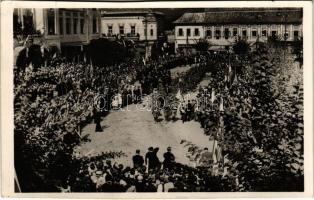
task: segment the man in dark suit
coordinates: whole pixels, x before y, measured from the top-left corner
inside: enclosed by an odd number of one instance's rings
[[[144,162],[143,156],[140,155],[140,151],[138,148],[136,151],[136,155],[134,155],[132,159],[133,159],[133,162],[134,168],[139,168],[143,166]]]
[[[149,147],[149,149],[147,150],[150,150],[146,153],[145,160],[145,164],[149,163],[148,164],[148,170],[153,169],[153,170],[157,170],[160,169],[160,163],[159,159],[157,155],[157,153],[159,149],[160,148],[156,148],[154,149],[153,147]]]
[[[187,121],[190,121],[191,119],[191,115],[193,108],[191,103],[190,100],[188,100],[187,107],[186,115]]]
[[[94,121],[96,125],[95,132],[101,132],[103,131],[100,123],[101,121],[101,116],[100,112],[96,109],[94,109]]]
[[[148,151],[145,156],[145,165],[148,165],[149,170],[152,166],[151,167],[151,162],[153,155],[153,147],[149,147],[148,150]]]
[[[175,157],[171,151],[171,147],[169,147],[168,146],[167,151],[168,152],[164,153],[163,157],[164,156],[163,167],[164,169],[168,168],[166,169],[172,169],[173,165],[175,161]]]

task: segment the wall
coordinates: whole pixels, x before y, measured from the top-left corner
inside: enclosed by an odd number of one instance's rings
[[[32,12],[33,16],[33,20],[34,28],[40,32],[43,36],[47,45],[50,46],[56,46],[60,49],[61,45],[79,45],[88,44],[91,39],[96,39],[100,37],[101,30],[100,23],[100,13],[98,10],[86,9],[36,9],[27,9]],[[77,19],[84,19],[84,31],[82,34],[80,31],[80,20],[78,20],[77,31],[74,35],[73,23],[74,17],[74,13],[81,13]],[[51,10],[54,14],[54,33],[48,33],[48,11]],[[66,20],[67,16],[71,22],[71,34],[66,34]],[[97,22],[97,33],[92,33],[92,21],[94,15]],[[16,13],[17,13],[23,25],[23,17],[25,9],[18,9]],[[61,25],[63,28],[63,34],[60,33],[60,29]],[[63,18],[63,22],[59,21]]]
[[[131,16],[133,17],[127,16],[112,17],[107,16],[109,17],[102,17],[101,21],[102,33],[108,35],[108,26],[112,26],[112,34],[114,35],[118,35],[119,33],[119,26],[124,26],[124,35],[131,33],[131,26],[135,26],[135,35],[138,33],[140,37],[139,40],[144,41],[142,40],[146,40],[145,32],[144,32],[146,28],[145,21],[145,17],[141,16]],[[157,22],[148,22],[147,25],[147,40],[156,40],[157,38]],[[151,28],[153,31],[153,36],[151,36],[150,32]]]
[[[199,39],[204,38],[204,27],[202,26],[175,26],[175,49],[176,49],[181,45],[186,45],[188,41],[189,44],[195,44]],[[199,31],[199,35],[195,35],[194,33],[195,29],[198,29]],[[183,33],[183,34],[181,37],[179,34],[179,30],[182,29]],[[190,36],[187,36],[187,29],[190,29]]]
[[[181,45],[187,45],[187,40],[186,31],[189,27],[191,30],[191,36],[188,37],[189,44],[194,44],[196,39],[202,38],[207,40],[213,45],[223,46],[230,45],[234,44],[235,41],[238,36],[244,37],[242,30],[246,30],[247,34],[246,38],[250,43],[255,42],[259,37],[259,41],[267,41],[268,36],[271,36],[272,31],[276,31],[278,37],[282,40],[284,40],[285,29],[288,34],[286,41],[294,41],[294,31],[299,31],[299,36],[302,36],[303,32],[302,29],[302,25],[296,25],[288,24],[286,25],[282,24],[262,25],[258,24],[246,25],[232,24],[234,25],[222,25],[216,26],[208,25],[204,26],[190,25],[189,26],[179,25],[175,26],[175,50]],[[193,34],[193,30],[198,27],[200,31],[200,36],[196,37]],[[229,29],[229,36],[227,40],[224,36],[225,27]],[[218,40],[215,36],[215,31],[220,29],[220,37]],[[233,28],[237,28],[237,35],[233,37]],[[183,31],[183,36],[178,36],[180,27]],[[211,37],[207,36],[207,30],[211,30]],[[266,36],[262,36],[262,31],[266,29]],[[256,32],[256,36],[252,36],[252,32],[254,29]]]

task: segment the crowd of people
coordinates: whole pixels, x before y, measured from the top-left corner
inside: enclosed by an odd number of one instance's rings
[[[246,126],[242,127],[250,127],[249,111],[253,109],[251,100],[252,92],[245,82],[249,74],[243,72],[247,64],[242,63],[239,69],[240,62],[235,56],[225,52],[217,52],[202,56],[161,58],[157,60],[133,60],[129,62],[110,66],[94,66],[84,63],[67,63],[58,58],[49,67],[41,67],[34,70],[31,65],[23,70],[14,71],[14,104],[15,146],[19,159],[15,159],[18,172],[26,162],[45,175],[45,170],[54,171],[59,176],[52,176],[49,172],[46,178],[59,177],[61,181],[56,181],[57,191],[66,192],[183,192],[238,191],[239,180],[231,174],[226,175],[221,173],[213,175],[211,155],[206,148],[201,158],[202,165],[194,168],[175,162],[175,157],[169,147],[164,154],[164,160],[161,162],[157,155],[159,149],[150,147],[144,158],[138,149],[132,159],[133,167],[110,162],[116,156],[124,156],[111,153],[109,157],[107,153],[94,157],[73,157],[73,148],[84,139],[81,134],[81,128],[93,120],[96,124],[95,131],[103,131],[100,124],[101,120],[112,109],[118,109],[133,103],[139,103],[143,94],[152,94],[155,88],[169,97],[173,96],[178,90],[183,93],[193,90],[204,77],[206,73],[210,72],[211,81],[208,86],[199,88],[197,98],[184,100],[183,96],[166,99],[163,105],[165,120],[176,120],[178,110],[183,123],[192,120],[199,121],[206,134],[211,136],[220,142],[224,139],[223,134],[224,123],[231,123],[226,116],[229,112],[237,115]],[[186,74],[175,79],[171,79],[170,69],[177,66],[196,63],[196,67],[191,68]],[[260,139],[251,134],[252,130],[248,129],[244,131],[254,144]],[[226,150],[224,144],[220,144],[219,151]],[[61,174],[57,169],[66,169]],[[219,162],[225,165],[223,158]],[[179,100],[179,105],[173,103]]]
[[[77,161],[75,166],[77,166],[66,183],[62,186],[60,186],[61,191],[66,192],[80,192],[84,191],[93,192],[199,192],[222,191],[226,191],[231,188],[233,183],[230,178],[224,177],[221,175],[213,176],[212,171],[208,166],[210,163],[209,154],[206,150],[202,155],[202,159],[209,164],[195,168],[175,162],[175,157],[169,146],[163,156],[164,160],[161,162],[157,155],[159,148],[149,147],[145,157],[140,154],[140,150],[136,150],[136,154],[132,157],[133,167],[128,166],[124,166],[121,164],[111,162],[111,157],[109,157],[105,154],[92,158],[86,157]]]
[[[237,82],[239,78],[238,77],[240,73],[235,74],[235,69],[237,68],[237,64],[238,60],[233,56],[231,56],[225,53],[216,53],[210,57],[212,68],[210,75],[210,80],[208,86],[199,86],[198,91],[197,98],[188,101],[187,104],[185,119],[187,120],[191,120],[193,119],[200,122],[201,127],[205,129],[205,134],[209,134],[209,132],[215,132],[218,124],[219,124],[219,117],[224,110],[224,108],[228,102],[227,93],[233,82]]]
[[[223,99],[227,94],[228,89],[234,81],[239,81],[235,74],[235,72],[238,67],[239,62],[234,55],[231,55],[226,52],[215,52],[205,56],[203,55],[196,58],[197,65],[189,70],[187,72],[184,76],[180,76],[173,80],[172,84],[176,86],[177,94],[168,95],[164,98],[166,103],[162,107],[164,112],[164,116],[167,121],[172,120],[176,120],[179,115],[183,123],[192,120],[200,121],[202,128],[208,128],[217,123],[217,117],[219,113],[223,108]],[[210,74],[210,81],[208,85],[197,88],[198,84],[203,80],[206,74]],[[198,89],[196,98],[189,95],[185,96],[185,94],[188,94],[195,89]],[[241,74],[241,70],[238,70],[237,75]]]
[[[121,108],[131,103],[139,103],[143,94],[150,94],[155,90],[161,91],[168,96],[172,96],[178,89],[184,92],[192,90],[203,78],[207,72],[215,72],[215,65],[223,66],[221,61],[227,59],[219,54],[210,54],[205,56],[184,57],[180,58],[172,57],[168,59],[162,58],[158,60],[136,60],[118,65],[102,67],[79,63],[67,63],[59,58],[51,61],[51,66],[38,68],[33,71],[32,66],[28,67],[23,71],[17,70],[14,77],[15,89],[15,135],[22,134],[26,144],[32,144],[34,148],[42,148],[42,165],[53,155],[57,155],[61,147],[68,149],[69,157],[73,148],[82,141],[81,128],[93,120],[96,125],[95,131],[103,131],[100,124],[101,120],[111,109]],[[202,184],[196,174],[201,173],[212,173],[208,168],[211,164],[200,165],[206,167],[195,171],[188,167],[175,162],[175,156],[171,153],[171,149],[166,150],[164,162],[160,162],[156,154],[158,148],[151,147],[144,160],[138,153],[133,159],[134,163],[133,168],[107,164],[98,166],[95,161],[100,162],[99,158],[83,164],[88,166],[88,173],[91,185],[96,184],[94,189],[90,188],[87,190],[104,191],[114,191],[118,190],[131,191],[191,191],[198,190],[203,191],[212,190],[213,186],[207,187],[204,179]],[[170,108],[166,101],[164,106],[165,118],[176,119],[178,110],[183,122],[195,119],[201,121],[202,127],[206,128],[202,120],[212,119],[206,113],[204,118],[204,108],[196,104],[196,100],[181,103],[181,107]],[[183,76],[171,79],[170,69],[176,66],[193,64],[197,64]],[[82,168],[76,179],[82,178],[86,181],[86,172]],[[74,183],[78,181],[71,180],[72,191],[79,190]],[[209,155],[201,162],[212,162]],[[200,184],[200,188],[190,188]],[[182,174],[176,174],[179,168]],[[51,140],[59,142],[53,144]],[[110,183],[109,188],[104,187]],[[55,151],[51,146],[56,146]],[[154,179],[148,178],[154,175]],[[102,183],[100,188],[98,181]],[[184,172],[187,168],[189,172]],[[90,160],[86,158],[85,162]]]
[[[94,120],[96,124],[96,131],[102,131],[100,124],[101,117],[105,116],[112,108],[125,106],[132,103],[138,103],[141,99],[135,98],[152,92],[153,88],[168,88],[171,83],[170,70],[171,66],[167,64],[167,60],[164,59],[159,62],[152,60],[134,60],[130,62],[112,66],[94,66],[84,63],[71,63],[67,62],[58,57],[52,59],[49,66],[36,67],[36,71],[32,64],[24,69],[15,69],[14,74],[14,107],[15,143],[16,151],[20,153],[16,162],[17,169],[22,171],[27,169],[21,169],[23,165],[33,159],[37,159],[33,163],[39,168],[49,167],[55,156],[62,152],[66,154],[71,154],[75,146],[85,139],[81,134],[81,129],[85,124],[90,123]],[[180,65],[186,62],[192,62],[192,59],[188,59],[183,58],[172,58],[168,60],[174,68],[176,64]],[[36,155],[30,154],[36,149]],[[98,98],[100,96],[106,98]]]
[[[66,121],[70,124],[75,123],[80,125],[71,124],[75,127],[80,127],[94,116],[97,122],[100,116],[104,116],[111,108],[119,108],[131,103],[136,103],[140,101],[143,94],[148,94],[152,92],[153,88],[164,88],[168,91],[171,80],[169,68],[159,64],[153,61],[144,65],[142,61],[133,61],[135,62],[122,64],[117,66],[97,67],[80,63],[56,63],[55,67],[42,67],[35,71],[30,67],[23,71],[16,71],[15,77],[15,111],[16,125],[21,126],[25,125],[31,127],[41,124],[47,127]],[[24,119],[30,117],[33,121],[29,122]],[[32,112],[29,110],[38,110],[38,112]],[[70,132],[74,133],[71,127]],[[101,98],[96,97],[101,96]]]

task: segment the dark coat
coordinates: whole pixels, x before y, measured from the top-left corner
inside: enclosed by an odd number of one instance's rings
[[[133,158],[133,162],[134,168],[142,167],[144,163],[144,161],[143,156],[139,155],[134,155]]]
[[[175,157],[171,152],[168,152],[164,153],[164,160],[163,165],[164,163],[164,168],[168,168],[172,166],[172,165],[175,161]]]

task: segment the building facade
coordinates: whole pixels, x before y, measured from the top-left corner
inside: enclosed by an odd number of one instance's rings
[[[96,9],[22,9],[14,9],[14,14],[13,19],[15,29],[17,26],[21,30],[21,34],[28,34],[32,33],[35,43],[37,39],[44,42],[46,46],[53,46],[58,48],[62,53],[67,55],[71,52],[73,55],[77,53],[77,51],[82,52],[86,45],[88,45],[91,40],[100,38],[101,33],[100,18],[100,12]]]
[[[116,37],[120,36],[128,40],[132,40],[138,44],[146,48],[146,56],[150,56],[152,46],[158,41],[159,37],[163,32],[163,14],[159,12],[155,12],[149,9],[108,9],[108,10],[102,10],[101,17],[102,37],[114,40]]]
[[[302,37],[302,9],[265,9],[267,10],[259,9],[231,10],[225,11],[222,9],[219,11],[210,11],[195,13],[186,13],[174,22],[175,26],[175,47],[176,51],[180,49],[191,48],[201,39],[203,40],[207,40],[211,46],[218,49],[233,45],[238,37],[245,39],[250,43],[253,43],[257,41],[264,42],[271,36],[276,36],[279,40],[291,42],[298,38]]]

